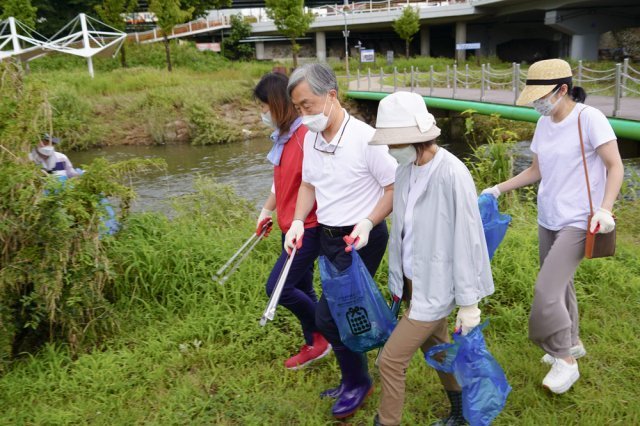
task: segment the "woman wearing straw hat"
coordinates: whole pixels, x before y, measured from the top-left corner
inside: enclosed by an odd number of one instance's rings
[[[373,423],[383,425],[398,425],[401,421],[404,399],[406,370],[415,352],[420,348],[425,352],[434,345],[449,341],[447,318],[454,308],[458,306],[456,325],[465,334],[480,322],[479,300],[493,293],[494,288],[474,182],[466,166],[456,157],[434,143],[440,132],[422,97],[415,93],[396,92],[383,99],[379,105],[375,133],[370,145],[389,145],[390,153],[399,161],[393,203],[392,227],[389,245],[389,287],[393,296],[409,301],[408,311],[398,323],[383,349],[379,363],[382,386],[380,407]],[[452,374],[438,373],[451,403],[451,414],[434,425],[466,425],[462,413],[461,389]]]
[[[517,101],[518,106],[530,104],[542,115],[538,121],[531,145],[534,156],[531,166],[515,177],[483,191],[496,197],[503,193],[540,181],[537,200],[538,209],[539,249],[541,268],[535,284],[535,292],[529,322],[529,338],[546,352],[541,361],[552,366],[542,382],[543,386],[558,394],[566,392],[579,378],[577,359],[585,355],[586,351],[579,337],[578,310],[573,276],[583,256],[588,215],[590,210],[578,128],[580,119],[593,205],[597,210],[592,219],[590,232],[608,233],[614,230],[615,224],[612,209],[623,179],[623,167],[613,130],[604,114],[595,108],[583,104],[586,94],[582,88],[572,86],[572,72],[568,62],[558,59],[551,59],[534,63],[528,70],[526,86]]]

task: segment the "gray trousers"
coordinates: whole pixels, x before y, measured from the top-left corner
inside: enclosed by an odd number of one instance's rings
[[[586,231],[575,227],[567,227],[557,231],[551,231],[539,225],[539,251],[541,268],[537,278],[534,297],[529,320],[529,338],[547,353],[559,359],[570,355],[569,349],[579,342],[579,322],[577,301],[573,278],[576,270],[584,255]]]

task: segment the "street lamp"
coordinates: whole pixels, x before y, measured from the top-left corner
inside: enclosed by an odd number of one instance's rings
[[[345,65],[347,76],[349,76],[349,60],[348,43],[349,31],[347,25],[347,13],[344,9],[349,7],[348,0],[344,0],[343,11],[334,6],[328,5],[332,8],[337,12],[342,14],[344,18],[344,27],[343,34],[345,42]]]

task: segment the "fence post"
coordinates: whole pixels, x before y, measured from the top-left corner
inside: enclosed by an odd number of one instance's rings
[[[469,87],[469,65],[467,64],[465,64],[465,89],[468,89]]]
[[[620,63],[616,64],[615,79],[615,90],[613,114],[614,117],[618,116],[619,111],[620,107],[621,89],[621,69],[622,65]]]
[[[430,84],[429,82],[430,88],[429,95],[432,96],[433,92],[433,82],[434,84],[433,75],[434,71],[433,66],[432,64],[430,67],[430,76],[429,74]]]
[[[370,68],[367,68],[368,76],[368,80],[367,91],[371,91],[371,72]]]
[[[406,83],[408,78],[407,75],[407,70],[405,66],[404,71],[404,76],[403,83],[403,87],[406,87]]]
[[[157,37],[157,30],[155,27],[153,30],[153,35],[154,41]]]
[[[576,85],[578,86],[582,86],[583,72],[583,67],[582,60],[579,60],[578,63],[577,77],[577,81]]]
[[[360,77],[361,79],[360,73],[360,69],[357,69],[357,76],[356,87],[359,92],[360,89]]]
[[[384,74],[382,66],[380,69],[380,80],[379,84],[380,82],[380,90],[382,93],[383,89],[383,84]]]
[[[622,79],[622,86],[621,97],[623,97],[627,95],[626,91],[623,89],[626,89],[627,80],[629,63],[629,58],[625,58],[623,62]]]
[[[136,43],[140,44],[139,43],[139,34],[137,31],[135,34]]]
[[[486,70],[485,70],[487,77],[487,83],[486,88],[487,90],[491,90],[491,75],[490,77],[491,69],[491,65],[492,64],[488,63],[486,65]]]
[[[515,105],[518,95],[517,91],[516,76],[516,71],[517,71],[515,62],[513,62],[512,65],[512,90],[514,94],[514,99],[513,104]]]
[[[481,67],[481,82],[480,101],[483,102],[484,102],[485,92],[485,64],[482,64]]]
[[[452,97],[454,100],[456,96],[457,86],[457,64],[454,64],[453,67],[453,90]]]
[[[520,88],[520,73],[521,75],[520,68],[520,63],[517,63],[516,66],[516,94],[515,99],[517,100],[518,96],[519,98]],[[515,100],[514,103],[515,105]]]
[[[446,79],[447,89],[451,88],[450,81],[450,67],[447,63],[446,70]]]
[[[414,90],[414,68],[415,67],[411,66],[411,70],[410,81],[411,92],[415,91]]]
[[[397,67],[394,67],[394,73],[393,77],[394,85],[394,92],[397,91]]]
[[[417,66],[415,69],[415,87],[418,88],[419,86],[419,70]]]

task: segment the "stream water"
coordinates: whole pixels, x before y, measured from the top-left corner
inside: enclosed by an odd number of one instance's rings
[[[167,164],[167,170],[161,172],[155,171],[133,179],[131,183],[138,195],[132,206],[132,211],[157,211],[170,212],[169,198],[194,191],[194,180],[199,176],[213,177],[218,182],[231,185],[239,195],[261,206],[271,187],[272,166],[265,158],[272,144],[265,136],[235,144],[207,146],[176,145],[156,146],[113,146],[87,151],[66,153],[76,168],[89,163],[95,158],[102,157],[110,161],[116,161],[134,158],[163,158]],[[527,167],[531,160],[528,141],[517,143],[515,165],[516,173]],[[469,149],[465,142],[441,145],[462,158],[468,156]],[[632,170],[640,174],[640,158],[624,159],[627,177],[631,176]]]

